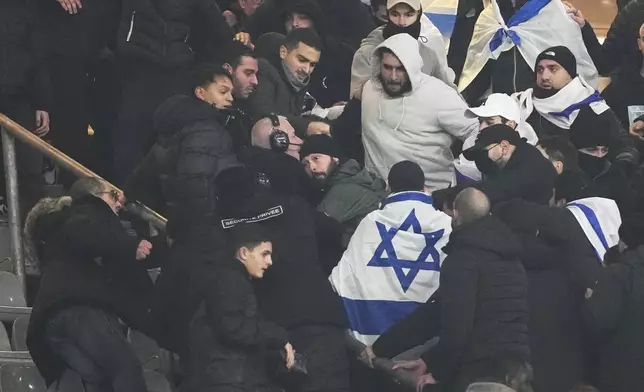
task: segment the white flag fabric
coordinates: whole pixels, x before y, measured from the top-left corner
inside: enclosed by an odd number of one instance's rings
[[[501,53],[516,46],[528,65],[534,69],[536,59],[539,54],[547,48],[560,45],[568,47],[576,57],[578,73],[594,88],[598,87],[598,73],[584,45],[579,25],[568,16],[561,0],[530,0],[506,23],[502,17],[496,0],[492,0],[490,4],[482,11],[477,21],[469,47],[463,71],[459,82],[458,89],[461,93],[475,78],[490,59],[497,59]]]
[[[598,115],[610,109],[601,96],[600,93],[581,77],[577,76],[567,85],[551,97],[545,98],[538,98],[534,97],[532,88],[511,95],[518,103],[520,108],[522,121],[527,120],[535,109],[541,117],[558,127],[564,129],[569,129],[576,119],[580,109],[587,105]]]
[[[383,201],[381,209],[372,212],[362,220],[351,239],[347,249],[329,277],[330,282],[341,298],[352,335],[365,344],[371,344],[390,327],[408,315],[420,304],[425,303],[438,288],[440,265],[446,256],[441,249],[447,244],[451,230],[451,217],[433,208],[431,196],[421,192],[401,192],[391,195]]]
[[[576,200],[567,204],[567,208],[572,212],[595,250],[599,261],[603,264],[604,256],[607,250],[619,243],[619,229],[622,223],[619,209],[615,201],[610,199],[597,197],[593,197]]]
[[[456,21],[456,16],[458,8],[458,0],[421,0],[422,8],[424,13],[432,23],[441,32],[446,44],[447,49],[449,46],[449,41],[452,35]]]

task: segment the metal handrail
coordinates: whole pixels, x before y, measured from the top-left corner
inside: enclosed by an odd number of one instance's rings
[[[25,285],[24,259],[22,245],[22,230],[20,214],[16,156],[14,138],[37,150],[52,160],[60,167],[69,171],[78,177],[95,177],[101,179],[109,187],[120,192],[121,190],[67,155],[24,128],[0,112],[0,127],[2,135],[2,144],[6,182],[12,252],[14,256],[14,271],[24,291]],[[153,226],[161,231],[165,230],[167,220],[156,212],[140,203],[128,203],[125,207],[127,211],[132,213],[149,222]]]

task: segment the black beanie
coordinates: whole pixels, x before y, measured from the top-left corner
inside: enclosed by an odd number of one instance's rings
[[[341,158],[341,153],[339,148],[335,142],[330,136],[323,134],[309,136],[304,142],[300,150],[300,159],[303,159],[311,154],[322,154],[330,156],[334,158]]]
[[[546,59],[553,60],[559,64],[567,71],[571,78],[575,78],[577,75],[577,63],[576,59],[574,55],[567,47],[563,46],[556,46],[547,49],[540,53],[537,58],[535,64],[535,72],[540,61]]]
[[[570,141],[577,149],[588,148],[592,148],[600,146],[610,147],[612,142],[611,133],[611,123],[601,118],[602,116],[594,116],[578,116],[577,118],[572,124],[570,128]]]
[[[425,177],[423,171],[419,165],[411,161],[400,161],[391,167],[388,177],[388,181],[391,192],[394,193],[406,191],[424,191]]]

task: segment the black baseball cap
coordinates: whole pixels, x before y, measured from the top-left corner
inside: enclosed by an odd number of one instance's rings
[[[473,146],[463,151],[463,154],[466,159],[473,161],[479,153],[485,150],[487,146],[500,143],[504,140],[508,141],[511,145],[516,145],[520,143],[525,142],[518,133],[517,131],[504,124],[496,124],[486,128],[479,132],[479,134]]]

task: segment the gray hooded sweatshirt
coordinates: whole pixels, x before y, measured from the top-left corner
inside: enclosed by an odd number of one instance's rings
[[[390,169],[396,163],[403,160],[411,160],[419,164],[425,173],[426,185],[430,190],[443,189],[455,182],[453,156],[450,147],[455,138],[463,140],[478,130],[479,124],[477,118],[466,114],[468,106],[457,92],[439,79],[422,73],[423,61],[417,49],[418,43],[415,39],[407,34],[398,34],[389,38],[377,47],[372,56],[372,78],[365,84],[362,94],[362,138],[365,151],[365,168],[386,180]],[[391,98],[384,90],[378,78],[380,63],[379,48],[388,48],[395,54],[404,66],[411,83],[411,90],[400,97]]]

